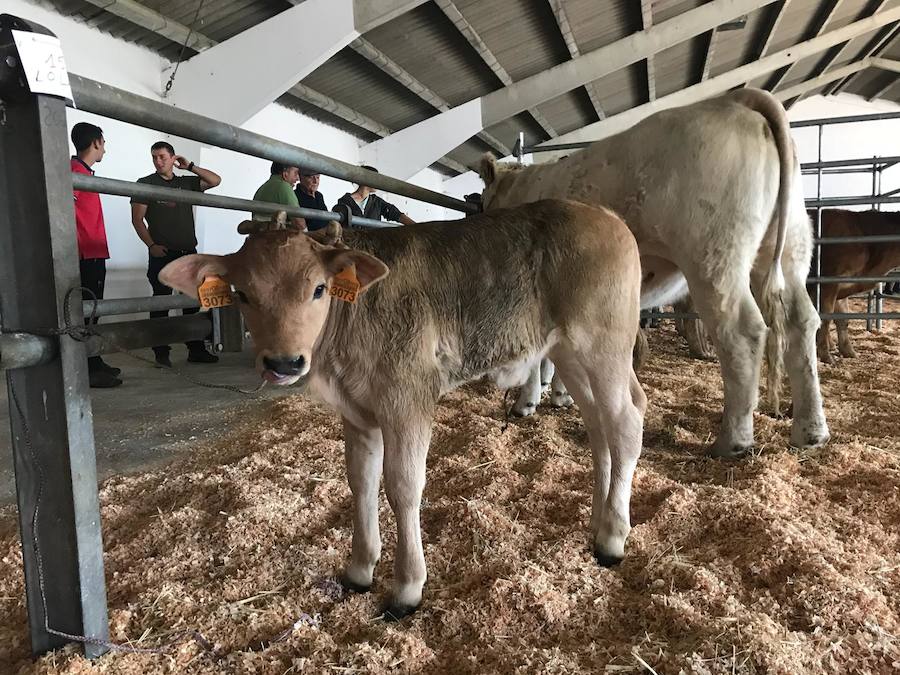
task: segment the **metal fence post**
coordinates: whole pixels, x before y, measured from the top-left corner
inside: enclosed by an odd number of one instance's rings
[[[32,652],[37,655],[72,641],[52,632],[57,631],[102,640],[109,638],[92,419],[84,345],[67,336],[58,337],[58,356],[44,364],[7,371],[18,507]],[[64,326],[63,307],[67,290],[79,286],[71,175],[68,163],[65,100],[51,95],[31,94],[11,31],[16,30],[52,35],[45,28],[8,15],[0,15],[0,172],[0,316],[3,332],[39,333]],[[70,306],[72,322],[82,322],[81,296],[75,293]],[[104,652],[105,648],[85,643],[85,654],[91,658]]]

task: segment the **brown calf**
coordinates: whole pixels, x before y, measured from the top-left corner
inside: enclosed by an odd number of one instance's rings
[[[252,233],[238,252],[227,256],[192,255],[169,264],[159,276],[168,285],[195,296],[205,277],[218,274],[234,287],[257,350],[257,365],[263,377],[277,384],[289,384],[308,374],[310,386],[342,414],[348,479],[353,495],[353,542],[344,584],[355,590],[369,590],[381,550],[378,517],[379,483],[383,473],[386,496],[398,522],[393,591],[385,617],[401,618],[419,606],[426,575],[419,516],[434,411],[438,397],[465,382],[490,373],[503,388],[520,384],[545,354],[551,356],[582,413],[593,453],[594,483],[591,523],[593,553],[603,565],[620,561],[630,528],[629,509],[632,476],[640,453],[646,398],[632,370],[631,355],[639,320],[640,266],[636,242],[624,223],[610,211],[573,202],[548,200],[456,221],[429,223],[383,230],[341,232],[337,223],[311,235],[283,230]],[[361,293],[355,305],[331,298],[328,292],[348,277],[358,279]]]

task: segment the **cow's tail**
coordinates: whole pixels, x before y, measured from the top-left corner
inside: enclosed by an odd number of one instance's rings
[[[775,221],[777,228],[776,244],[770,268],[766,276],[760,299],[761,308],[765,321],[769,328],[766,347],[767,373],[767,392],[775,413],[779,415],[779,395],[783,371],[783,356],[785,344],[786,314],[783,297],[785,288],[785,281],[781,262],[789,219],[795,163],[794,147],[790,134],[790,129],[785,110],[779,101],[767,91],[749,88],[744,88],[732,94],[735,100],[762,115],[766,120],[772,132],[779,157],[779,183]]]

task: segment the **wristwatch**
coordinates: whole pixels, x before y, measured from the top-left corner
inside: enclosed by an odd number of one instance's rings
[[[191,161],[188,166],[187,169],[188,171],[192,171],[195,165],[193,161]]]

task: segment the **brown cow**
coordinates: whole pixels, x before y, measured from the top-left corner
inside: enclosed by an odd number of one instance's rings
[[[354,499],[352,554],[343,578],[350,589],[369,590],[381,550],[378,520],[379,483],[383,472],[386,495],[397,519],[394,589],[385,617],[401,618],[419,606],[426,575],[419,516],[435,404],[441,395],[484,374],[492,374],[502,387],[518,385],[545,354],[551,356],[582,413],[594,456],[594,485],[591,524],[593,552],[602,565],[620,561],[630,528],[629,509],[632,476],[640,453],[646,398],[632,370],[631,355],[639,320],[640,264],[636,242],[624,223],[609,210],[568,202],[547,200],[455,221],[431,223],[381,230],[341,232],[336,222],[313,234],[276,230],[251,234],[237,253],[227,256],[189,255],[167,265],[159,276],[166,284],[194,296],[205,277],[217,274],[233,285],[257,351],[257,367],[266,379],[282,386],[308,374],[311,387],[342,414],[348,479]],[[361,285],[356,304],[331,299],[329,294],[356,281]]]
[[[882,276],[900,266],[900,242],[887,243],[826,244],[821,247],[822,254],[821,271],[822,276]],[[882,212],[873,210],[858,212],[840,209],[824,209],[822,213],[822,237],[889,235],[900,235],[900,212]],[[821,289],[821,313],[847,312],[848,308],[846,300],[851,295],[872,290],[876,283],[843,283],[839,284],[822,284]],[[819,330],[817,340],[820,359],[826,363],[832,363],[831,349],[830,320],[824,319]],[[850,340],[846,320],[835,320],[838,336],[838,350],[843,357],[852,357],[856,355]],[[809,214],[814,224],[816,215],[814,210],[809,210]]]

